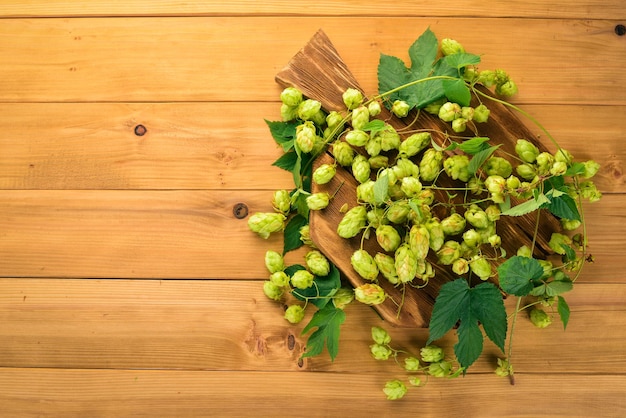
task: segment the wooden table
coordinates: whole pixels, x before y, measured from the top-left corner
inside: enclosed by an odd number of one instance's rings
[[[1,416],[349,416],[409,416],[626,417],[626,274],[624,269],[626,185],[624,180],[626,100],[626,12],[621,1],[521,1],[369,2],[210,1],[182,2],[26,0],[0,3],[0,398]],[[262,242],[233,211],[241,203],[251,212],[271,210],[271,191],[292,186],[289,174],[270,165],[281,153],[273,144],[263,119],[278,120],[278,86],[273,77],[319,28],[323,28],[366,91],[376,92],[376,64],[380,53],[405,57],[408,46],[428,25],[440,37],[457,38],[470,51],[483,53],[483,67],[505,67],[521,88],[514,102],[535,116],[578,158],[598,160],[603,166],[596,180],[604,199],[585,208],[595,263],[587,266],[574,292],[567,296],[573,314],[566,332],[558,323],[540,331],[522,317],[515,335],[515,387],[492,373],[498,350],[491,345],[466,377],[450,381],[433,379],[398,402],[387,401],[381,391],[384,381],[404,375],[394,364],[373,361],[368,351],[371,324],[386,325],[365,305],[349,306],[338,358],[332,364],[326,355],[299,362],[306,338],[281,318],[282,307],[263,296],[261,282],[267,277],[262,258],[267,247],[281,248],[280,236]],[[394,342],[409,349],[425,342],[427,330],[390,329]],[[442,342],[451,350],[452,336]]]

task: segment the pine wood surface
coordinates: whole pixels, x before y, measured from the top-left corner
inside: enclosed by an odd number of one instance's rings
[[[1,416],[370,416],[396,416],[626,417],[626,351],[626,276],[623,272],[625,185],[623,172],[626,105],[626,36],[617,36],[617,25],[626,25],[624,6],[619,1],[548,2],[536,1],[400,2],[220,2],[24,0],[0,2],[0,406]],[[521,91],[514,101],[542,122],[558,140],[579,158],[593,158],[603,165],[595,181],[605,195],[601,201],[585,207],[594,264],[587,265],[574,291],[566,296],[573,313],[566,331],[557,323],[541,331],[520,316],[514,345],[515,387],[491,373],[499,350],[491,344],[465,378],[448,381],[433,379],[398,402],[384,400],[383,382],[404,375],[393,363],[373,361],[368,352],[370,325],[389,325],[364,305],[349,306],[338,358],[332,364],[327,355],[299,361],[307,337],[301,335],[302,325],[290,325],[281,318],[283,306],[266,299],[260,285],[267,276],[262,260],[266,248],[281,249],[280,236],[264,241],[248,232],[246,220],[235,217],[235,206],[243,202],[250,213],[271,210],[271,191],[292,186],[290,175],[270,165],[280,155],[263,120],[278,120],[278,87],[273,77],[319,28],[323,28],[365,91],[376,92],[376,65],[380,53],[405,57],[408,46],[428,25],[440,37],[456,37],[471,51],[483,52],[483,68],[501,67],[510,71]],[[395,343],[410,351],[426,341],[427,330],[389,329]],[[448,334],[441,343],[450,351],[455,339]],[[138,124],[147,130],[141,137],[135,133]],[[299,262],[302,252],[294,252],[289,259]]]

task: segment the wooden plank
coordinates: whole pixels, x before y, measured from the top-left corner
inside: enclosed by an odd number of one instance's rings
[[[314,310],[307,310],[307,318],[300,325],[292,325],[282,319],[283,304],[295,303],[289,298],[278,304],[266,298],[258,281],[114,280],[21,279],[0,279],[0,367],[8,368],[31,367],[105,369],[172,369],[228,371],[285,371],[302,370],[338,373],[387,373],[390,377],[403,374],[395,363],[374,361],[369,352],[371,326],[382,326],[390,332],[394,347],[417,355],[428,337],[428,329],[394,328],[389,322],[381,320],[369,307],[355,302],[346,309],[347,319],[341,330],[339,355],[332,363],[327,354],[299,361],[308,337],[300,332]],[[572,312],[568,328],[564,331],[558,319],[547,329],[536,329],[524,314],[520,314],[514,335],[514,368],[519,373],[608,374],[625,374],[626,366],[622,360],[626,325],[626,284],[580,284],[566,296]],[[483,354],[470,370],[470,374],[491,373],[495,367],[495,358],[504,356],[493,344],[487,343]],[[456,336],[451,332],[437,343],[451,355]],[[515,300],[507,300],[507,308],[511,313]],[[597,341],[602,341],[602,355],[598,355]]]
[[[418,411],[424,416],[469,417],[502,416],[538,418],[584,416],[621,417],[626,413],[626,402],[622,396],[625,388],[623,376],[575,375],[548,374],[521,376],[517,385],[511,386],[502,379],[481,375],[451,380],[431,379],[425,387],[411,390],[403,400],[396,402],[387,401],[382,391],[386,377],[374,374],[291,373],[287,372],[243,372],[233,373],[211,372],[125,370],[116,371],[32,369],[0,369],[0,405],[7,416],[18,417],[43,416],[207,416],[274,417],[288,407],[290,414],[305,417],[334,417],[338,410],[356,416],[367,416],[374,412],[380,417],[409,416]],[[298,402],[278,406],[285,396]]]
[[[356,3],[352,1],[340,1],[322,0],[309,4],[305,7],[296,2],[281,0],[266,1],[262,2],[247,0],[231,1],[227,3],[217,0],[204,0],[182,3],[169,0],[137,1],[107,0],[93,0],[87,3],[76,0],[24,0],[20,1],[3,1],[0,5],[0,17],[30,17],[139,16],[242,15],[268,15],[291,16],[295,15],[336,16],[419,16],[441,17],[447,16],[579,18],[588,19],[610,19],[619,16],[624,17],[622,5],[616,1],[587,0],[573,3],[560,0],[548,3],[537,0],[523,1],[515,0],[491,3],[475,0],[471,1],[451,0],[444,3],[436,2],[418,7],[410,0],[400,0],[386,4],[375,2]]]
[[[282,152],[274,144],[264,120],[280,120],[279,103],[250,103],[0,103],[0,133],[0,167],[0,189],[266,189],[293,188],[293,181],[290,174],[270,165]],[[594,181],[603,192],[626,192],[623,163],[626,159],[626,149],[622,143],[626,130],[623,124],[614,123],[626,114],[625,106],[526,105],[523,109],[540,120],[565,149],[569,149],[579,160],[596,159],[603,167]],[[521,118],[549,149],[554,149],[531,122]],[[145,136],[137,136],[134,131],[139,124],[147,129]],[[589,138],[595,145],[591,147],[581,137]]]
[[[0,177],[0,188],[19,189],[218,189],[233,190],[246,188],[265,189],[293,188],[293,180],[290,174],[271,165],[283,152],[274,142],[264,119],[280,119],[278,104],[213,103],[71,104],[39,104],[0,104],[0,112],[7,116],[0,120],[0,131],[4,132],[0,140],[0,164],[3,168]],[[134,132],[142,125],[147,131],[140,136]]]
[[[615,86],[626,84],[626,77],[618,51],[622,46],[622,40],[615,32],[616,20],[508,19],[490,19],[488,23],[480,19],[448,18],[387,18],[361,17],[347,20],[333,17],[323,19],[300,17],[216,17],[212,18],[147,18],[5,19],[0,29],[0,59],[4,64],[0,69],[0,102],[182,101],[259,101],[276,100],[277,88],[273,81],[274,74],[322,26],[366,92],[376,92],[376,71],[380,53],[407,58],[407,50],[416,37],[429,26],[440,38],[456,37],[471,51],[483,54],[482,68],[505,68],[520,85],[517,103],[626,104],[625,98]],[[406,42],[398,42],[398,33],[406,34]],[[273,51],[266,55],[257,51]]]
[[[282,250],[282,234],[275,234],[266,241],[249,231],[246,219],[237,219],[232,212],[237,203],[246,203],[249,213],[271,211],[271,192],[265,191],[69,191],[0,191],[0,277],[55,277],[198,278],[265,278],[267,273],[263,264],[263,255],[267,249]],[[607,195],[599,202],[588,205],[585,211],[588,225],[590,250],[597,262],[584,268],[580,280],[598,282],[625,282],[619,274],[623,238],[626,234],[623,210],[626,194]]]

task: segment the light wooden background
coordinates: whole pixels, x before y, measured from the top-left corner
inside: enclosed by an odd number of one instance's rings
[[[626,296],[625,243],[626,38],[616,26],[626,24],[626,10],[619,0],[409,1],[256,1],[2,0],[0,10],[0,416],[36,416],[330,416],[611,417],[626,417]],[[394,364],[373,361],[368,354],[370,324],[384,325],[368,307],[351,305],[334,365],[325,356],[298,362],[305,339],[281,318],[282,307],[265,299],[261,289],[264,250],[282,246],[279,238],[262,241],[232,214],[234,205],[244,202],[251,212],[270,210],[271,191],[292,186],[289,175],[270,165],[278,155],[263,119],[279,119],[276,74],[319,28],[324,29],[363,87],[370,92],[376,91],[376,65],[380,52],[405,57],[408,46],[428,25],[440,37],[456,37],[469,51],[483,53],[483,68],[505,67],[521,88],[514,101],[539,119],[563,145],[581,159],[594,158],[604,166],[596,179],[604,200],[586,208],[594,265],[588,265],[574,292],[567,296],[573,312],[566,332],[557,324],[538,331],[526,320],[519,321],[515,344],[516,386],[491,373],[497,350],[491,345],[465,378],[448,381],[434,379],[396,403],[385,400],[381,388],[386,380],[405,376]],[[396,343],[409,349],[425,342],[426,330],[390,330]],[[134,134],[138,124],[148,129],[144,136]],[[451,349],[452,336],[443,342]]]

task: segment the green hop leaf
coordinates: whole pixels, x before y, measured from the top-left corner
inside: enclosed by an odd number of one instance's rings
[[[429,327],[429,337],[427,344],[442,337],[460,321],[458,332],[458,343],[454,346],[456,356],[464,371],[476,360],[482,351],[483,345],[483,337],[479,327],[480,322],[488,338],[492,341],[503,351],[507,328],[506,313],[501,293],[496,286],[488,282],[483,283],[471,289],[465,279],[457,279],[442,286],[436,299]]]
[[[302,358],[310,357],[318,355],[323,351],[325,344],[327,348],[332,361],[335,359],[338,353],[339,345],[340,325],[345,321],[346,315],[342,309],[335,308],[333,304],[328,304],[316,312],[301,333],[305,334],[313,328],[318,327],[309,337],[307,341],[306,351],[302,356]]]
[[[497,270],[499,275],[500,285],[505,292],[518,296],[526,296],[531,292],[534,286],[533,281],[541,278],[545,271],[537,259],[520,256],[513,256],[499,266]]]

